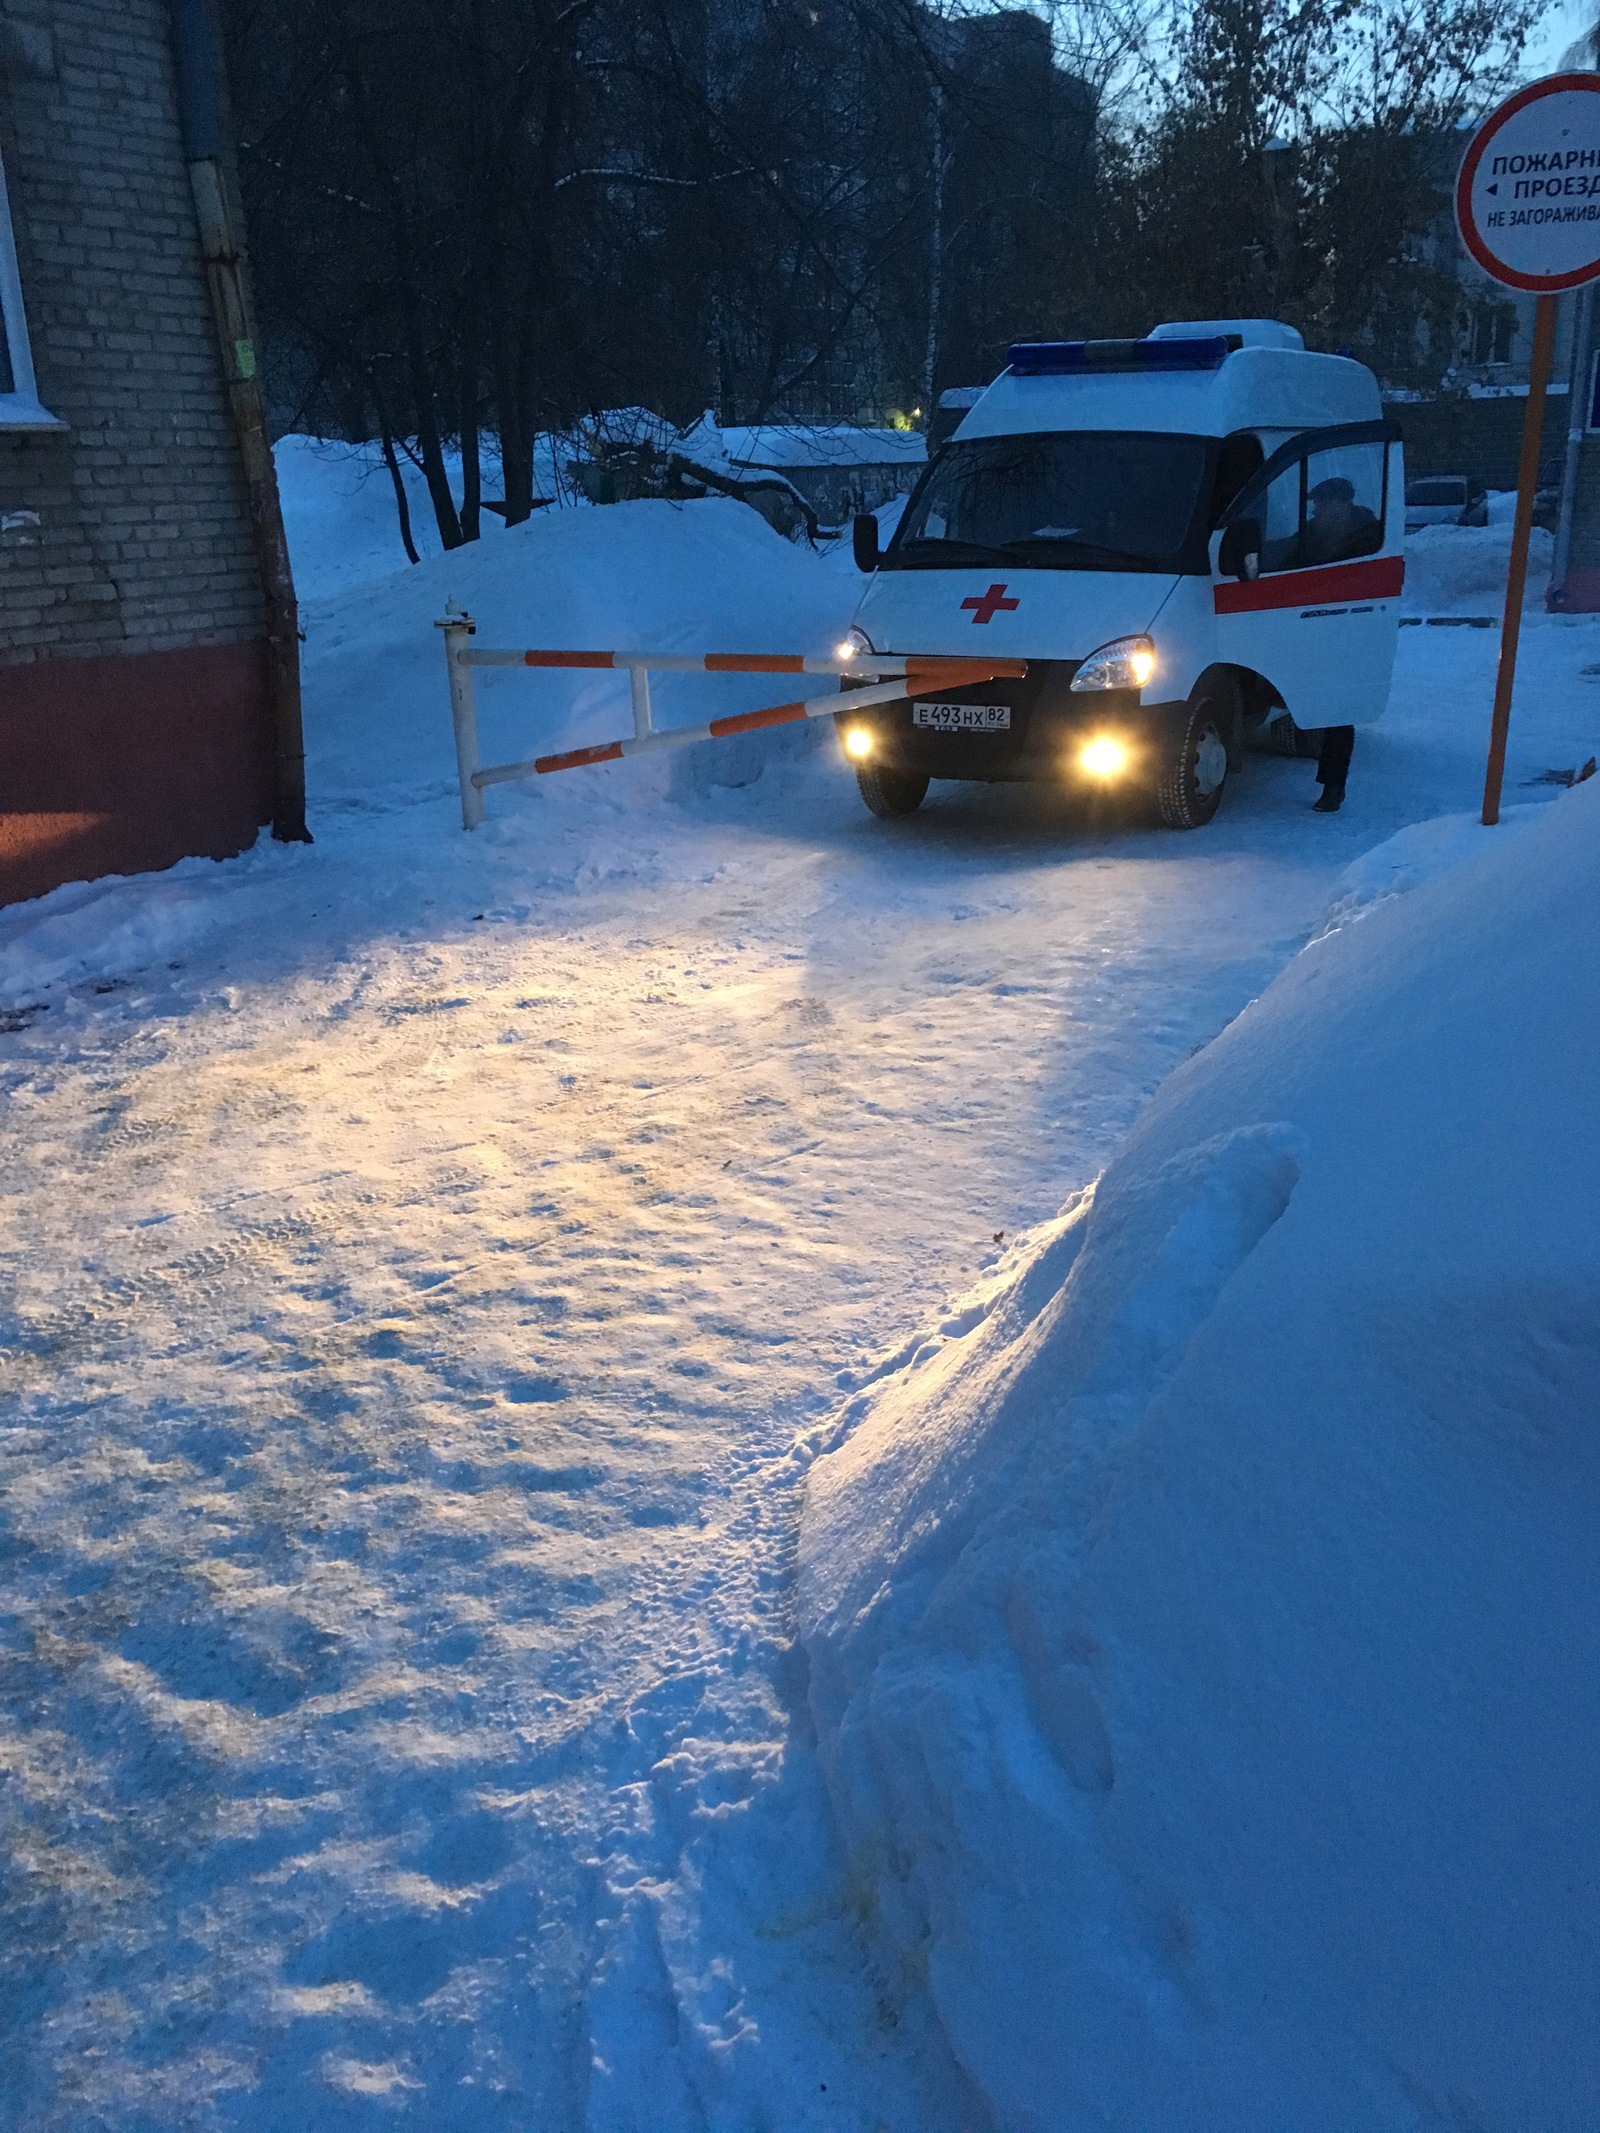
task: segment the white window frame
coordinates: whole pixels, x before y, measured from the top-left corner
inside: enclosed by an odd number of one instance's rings
[[[0,158],[0,314],[11,371],[13,391],[0,394],[0,431],[33,430],[58,430],[67,426],[39,403],[3,165]]]

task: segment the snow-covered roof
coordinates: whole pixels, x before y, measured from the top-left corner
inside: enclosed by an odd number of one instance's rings
[[[920,432],[885,428],[839,425],[774,425],[722,427],[722,436],[733,464],[781,468],[919,464],[927,458],[925,440]]]

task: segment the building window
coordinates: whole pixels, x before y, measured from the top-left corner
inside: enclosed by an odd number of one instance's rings
[[[1481,302],[1474,308],[1471,361],[1476,366],[1509,363],[1517,330],[1517,313],[1514,305],[1502,302]]]
[[[37,393],[3,166],[0,162],[0,429],[55,429],[64,426],[40,404]]]

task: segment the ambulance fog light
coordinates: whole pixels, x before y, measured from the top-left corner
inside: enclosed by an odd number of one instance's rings
[[[1090,739],[1078,753],[1078,766],[1085,774],[1102,782],[1111,783],[1125,775],[1132,761],[1132,751],[1126,743],[1115,735],[1101,734]]]
[[[848,730],[844,737],[844,745],[847,755],[857,761],[865,761],[873,752],[873,737],[866,728],[856,727]]]
[[[1110,690],[1142,690],[1155,674],[1157,663],[1153,645],[1147,636],[1130,636],[1113,640],[1097,649],[1080,666],[1070,684],[1071,691],[1080,693]]]

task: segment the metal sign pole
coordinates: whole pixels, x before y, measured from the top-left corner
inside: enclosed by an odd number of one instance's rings
[[[1518,484],[1481,821],[1490,827],[1498,822],[1535,495],[1537,485],[1545,405],[1554,344],[1558,297],[1545,293],[1536,299],[1533,352],[1519,467]]]

